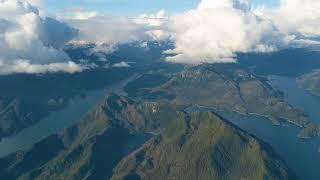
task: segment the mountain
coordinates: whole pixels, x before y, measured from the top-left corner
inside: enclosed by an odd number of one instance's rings
[[[152,75],[148,74],[127,85],[126,90],[130,96],[138,98],[167,101],[177,104],[196,104],[204,107],[213,108],[220,111],[231,111],[243,114],[254,114],[267,117],[277,125],[284,121],[294,124],[299,127],[305,128],[303,133],[298,136],[305,138],[319,135],[310,131],[311,127],[317,130],[320,130],[318,126],[310,121],[305,113],[301,110],[290,105],[286,100],[283,93],[274,88],[269,84],[268,80],[247,71],[235,64],[205,64],[203,65],[188,67],[181,72],[170,75],[157,74],[163,78],[156,77],[152,80],[147,80],[156,84],[145,83],[145,78]]]
[[[268,145],[225,121],[213,112],[200,112],[188,113],[183,111],[180,106],[163,103],[148,102],[139,103],[125,97],[114,95],[110,95],[105,98],[85,116],[82,122],[67,129],[59,134],[52,135],[33,145],[30,149],[13,154],[0,160],[0,178],[8,180],[15,179],[144,179],[162,178],[166,179],[175,177],[182,180],[184,176],[192,179],[199,176],[205,179],[222,179],[226,177],[241,177],[247,179],[295,179],[294,175],[285,164],[273,151]]]
[[[299,86],[305,89],[312,94],[316,96],[320,96],[320,70],[315,70],[314,72],[306,74],[302,76],[297,79],[297,84],[298,82]]]
[[[82,64],[84,63],[95,68],[85,70],[82,72],[71,74],[66,73],[44,74],[23,74],[1,75],[0,80],[1,87],[0,90],[0,140],[4,137],[15,135],[24,129],[31,126],[45,118],[50,112],[65,108],[68,103],[72,98],[80,96],[85,96],[88,91],[96,90],[100,90],[108,86],[126,79],[136,73],[139,73],[147,69],[152,69],[159,68],[168,70],[173,69],[177,69],[180,65],[169,65],[161,60],[163,51],[169,47],[168,42],[148,42],[147,47],[141,48],[141,42],[137,42],[119,46],[114,52],[106,53],[96,51],[96,47],[90,44],[81,46],[70,44],[63,49],[73,61]],[[121,62],[126,62],[130,63],[131,68],[112,68],[113,65]],[[56,23],[48,17],[45,22],[50,27]],[[66,34],[73,33],[73,30],[68,30],[66,26],[63,30]],[[54,35],[61,33],[60,31],[51,30]],[[44,41],[52,41],[52,39],[48,39]]]
[[[98,68],[93,71],[86,71],[74,74],[68,74],[62,73],[41,75],[25,74],[4,75],[0,76],[0,82],[1,86],[0,91],[0,141],[2,137],[14,135],[24,129],[33,125],[41,120],[48,115],[50,111],[54,111],[64,108],[72,98],[80,96],[85,96],[86,92],[93,90],[102,89],[107,86],[120,81],[126,79],[132,75],[135,71],[128,68],[114,68],[108,69],[102,68]],[[97,77],[109,77],[107,78],[95,78]]]
[[[183,179],[187,180],[200,179],[283,179],[295,179],[288,172],[281,161],[277,160],[276,155],[272,151],[268,145],[260,142],[251,136],[237,128],[224,122],[217,116],[211,112],[201,113],[181,114],[182,117],[175,122],[160,135],[153,138],[136,151],[122,160],[116,168],[112,179],[133,179],[137,177],[136,179]]]
[[[31,125],[35,123],[42,117],[46,116],[48,112],[48,111],[45,106],[40,105],[42,104],[33,103],[29,103],[22,100],[23,99],[16,98],[2,97],[4,98],[0,98],[0,139],[1,141],[1,137],[8,136],[14,134],[18,132],[22,129]]]

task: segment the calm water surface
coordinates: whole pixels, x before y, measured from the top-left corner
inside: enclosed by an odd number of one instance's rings
[[[3,157],[9,154],[29,147],[33,144],[39,141],[43,138],[47,136],[58,132],[65,128],[70,126],[81,120],[84,115],[104,96],[109,93],[114,93],[124,95],[126,95],[123,89],[126,84],[134,79],[138,76],[136,74],[128,79],[108,87],[102,90],[89,92],[86,93],[85,97],[80,97],[74,98],[68,103],[67,107],[61,110],[55,111],[50,113],[48,117],[45,118],[38,123],[30,127],[25,129],[16,135],[11,137],[3,138],[0,144],[0,157]]]
[[[241,115],[237,113],[223,112],[218,112],[221,116],[246,131],[271,145],[276,152],[301,179],[306,180],[320,180],[320,153],[318,152],[320,144],[320,138],[316,138],[311,140],[303,140],[296,137],[299,132],[299,129],[289,124],[288,127],[274,125],[271,121],[263,117],[253,115],[249,116]],[[313,121],[319,122],[320,118],[320,114],[319,110],[320,104],[320,98],[311,95],[296,85],[295,79],[293,79],[282,77],[273,76],[269,78],[271,84],[277,87],[285,93],[288,98],[288,101],[293,105],[304,109],[306,113],[308,113]],[[185,110],[188,111],[207,111],[211,108],[200,106],[191,106]]]
[[[264,118],[255,116],[246,117],[236,114],[225,113],[221,115],[230,120],[235,124],[266,142],[270,144],[281,157],[286,161],[289,166],[301,179],[310,180],[320,180],[320,155],[319,151],[320,143],[320,138],[316,138],[311,140],[303,140],[296,138],[299,131],[296,127],[291,127],[275,126],[268,120]],[[281,77],[277,76],[270,76],[269,79],[272,85],[284,92],[288,99],[289,103],[297,107],[304,109],[306,113],[310,116],[310,119],[320,124],[320,98],[310,94],[306,91],[298,87],[294,78]]]
[[[262,140],[270,144],[281,157],[286,161],[289,166],[301,179],[312,180],[320,180],[320,154],[318,151],[320,144],[320,138],[305,141],[297,138],[298,131],[300,130],[295,127],[286,127],[273,125],[270,120],[256,116],[245,116],[234,113],[228,113],[220,112],[221,115],[233,123]],[[130,81],[134,79],[134,77],[130,78],[130,79],[101,91],[89,92],[85,98],[79,98],[73,99],[65,109],[51,113],[50,116],[41,121],[37,124],[31,127],[26,129],[17,135],[9,138],[5,138],[0,143],[0,156],[4,156],[15,151],[26,148],[44,137],[57,132],[66,127],[70,126],[76,122],[103,96],[107,93],[113,92],[121,94],[125,94],[123,91],[123,87]],[[269,77],[270,82],[284,92],[288,98],[288,100],[291,104],[304,109],[310,116],[313,121],[320,123],[320,113],[319,109],[320,105],[320,98],[311,95],[298,87],[294,79],[284,77],[273,76]]]

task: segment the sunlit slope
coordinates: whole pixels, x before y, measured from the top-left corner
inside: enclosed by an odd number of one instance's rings
[[[63,133],[46,138],[26,151],[17,153],[0,160],[0,179],[107,179],[111,178],[118,179],[132,177],[143,179],[165,179],[173,177],[180,179],[193,179],[198,176],[204,179],[215,179],[239,177],[257,179],[269,178],[274,179],[288,179],[292,176],[286,165],[275,155],[270,147],[234,126],[227,123],[211,112],[186,113],[177,106],[163,103],[138,103],[127,98],[115,95],[111,95],[105,98],[89,112],[81,123],[65,130]]]

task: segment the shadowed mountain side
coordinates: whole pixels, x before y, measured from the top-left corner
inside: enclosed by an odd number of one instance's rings
[[[22,129],[31,125],[39,121],[39,119],[48,115],[48,107],[41,104],[42,103],[34,102],[29,102],[25,101],[20,98],[11,98],[7,97],[5,98],[0,98],[0,142],[2,137],[7,136],[18,133]],[[61,106],[63,105],[62,103]]]
[[[53,140],[51,136],[34,145],[33,147],[26,151],[22,151],[11,155],[4,159],[0,160],[0,179],[75,179],[108,179],[112,174],[112,170],[121,159],[127,154],[131,152],[146,141],[151,136],[148,129],[161,129],[160,127],[165,127],[168,122],[178,114],[172,106],[163,106],[163,110],[155,115],[153,113],[153,103],[149,104],[137,104],[129,99],[115,95],[111,95],[106,98],[90,112],[86,116],[82,122],[74,126],[67,129],[59,135],[55,135]],[[52,149],[52,154],[48,155],[48,149]],[[27,158],[35,156],[39,158],[33,159]],[[28,163],[28,167],[23,165]],[[153,131],[157,134],[157,130]]]
[[[44,118],[52,111],[59,110],[65,108],[71,98],[85,96],[86,92],[93,90],[97,90],[101,89],[132,76],[135,71],[128,68],[116,68],[110,69],[100,68],[93,71],[88,70],[80,73],[72,74],[68,74],[62,73],[41,75],[25,74],[17,74],[4,76],[0,76],[0,82],[1,86],[0,91],[0,141],[2,137],[14,135],[18,133],[25,128],[30,127]],[[97,77],[109,77],[107,78],[95,78]]]

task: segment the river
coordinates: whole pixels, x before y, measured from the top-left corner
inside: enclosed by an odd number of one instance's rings
[[[123,81],[117,83],[113,85],[109,86],[104,89],[95,91],[87,92],[84,97],[77,97],[70,100],[67,106],[63,109],[51,112],[50,112],[49,116],[45,118],[36,124],[23,130],[16,135],[9,137],[3,138],[0,143],[0,157],[3,157],[9,154],[29,147],[33,144],[39,141],[43,138],[47,136],[58,132],[65,128],[70,126],[81,120],[84,115],[104,96],[109,93],[115,93],[121,95],[127,95],[123,90],[127,83],[137,78],[139,75],[133,75],[133,76]]]
[[[312,180],[320,180],[320,154],[318,150],[320,143],[320,138],[309,140],[302,140],[297,138],[299,129],[293,126],[289,127],[275,126],[271,121],[259,116],[246,116],[233,113],[228,113],[220,112],[219,114],[241,128],[271,145],[278,154],[285,160],[288,165],[301,179]],[[24,130],[15,136],[3,139],[0,144],[0,158],[18,150],[24,149],[30,146],[44,137],[57,132],[79,121],[84,114],[104,95],[111,92],[124,95],[123,87],[129,82],[135,79],[138,76],[134,76],[126,80],[100,91],[88,92],[85,98],[78,98],[71,100],[68,106],[62,110],[53,112],[46,118],[35,125]],[[285,93],[290,103],[305,110],[315,122],[320,122],[320,98],[313,96],[297,86],[295,79],[276,76],[270,76],[269,81]]]

